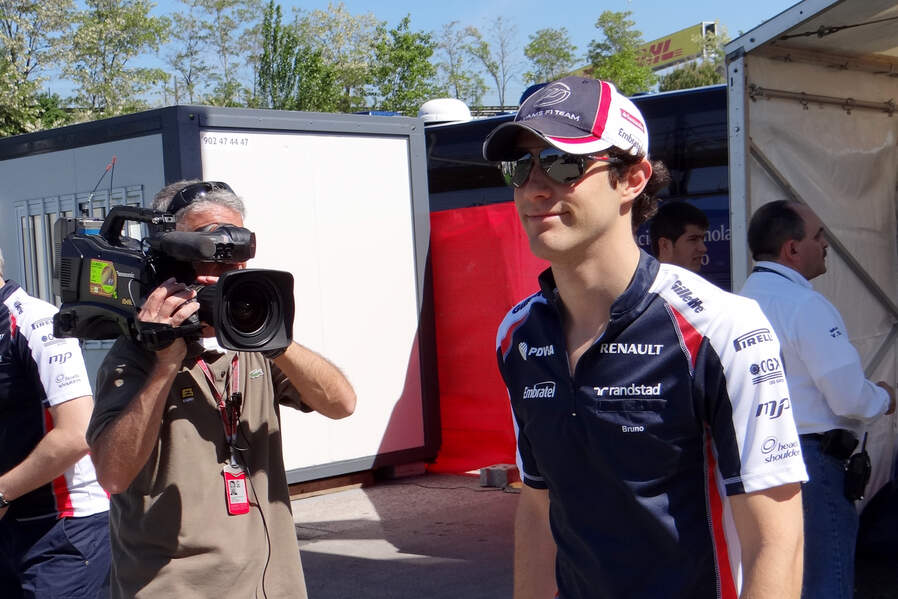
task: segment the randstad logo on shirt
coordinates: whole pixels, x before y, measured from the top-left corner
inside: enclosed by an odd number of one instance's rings
[[[751,346],[767,342],[773,341],[773,337],[769,329],[765,328],[761,328],[749,332],[736,338],[733,342],[735,349],[737,352]]]
[[[594,387],[594,391],[598,397],[661,397],[661,383],[657,383],[655,386],[650,385],[632,384],[628,386],[614,386]]]
[[[550,345],[538,347],[529,347],[526,342],[522,342],[517,345],[523,359],[527,360],[528,356],[543,357],[554,355],[554,345]]]
[[[523,394],[523,399],[531,399],[554,398],[556,390],[556,383],[553,381],[545,381],[543,382],[537,383],[531,387],[525,386]]]

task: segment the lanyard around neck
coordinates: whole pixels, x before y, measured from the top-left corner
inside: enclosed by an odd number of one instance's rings
[[[789,277],[782,273],[773,269],[768,268],[763,266],[755,266],[752,270],[752,272],[766,272],[775,274],[780,276],[792,282],[793,282]]]
[[[233,386],[239,387],[239,358],[237,352],[232,357],[230,370],[225,379],[224,392],[219,392],[215,383],[215,379],[208,364],[200,357],[197,362],[203,372],[221,415],[226,441],[229,449],[232,465],[236,465],[236,439],[242,407],[242,395],[239,391],[232,391]]]

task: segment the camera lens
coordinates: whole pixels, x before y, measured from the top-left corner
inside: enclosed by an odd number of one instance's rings
[[[231,292],[226,308],[227,318],[238,334],[247,336],[256,334],[261,331],[270,314],[270,309],[269,305],[270,299],[266,294],[262,293],[258,285],[251,285],[244,284],[236,286]]]

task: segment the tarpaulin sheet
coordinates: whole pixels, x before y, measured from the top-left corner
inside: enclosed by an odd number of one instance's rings
[[[747,103],[752,141],[831,230],[891,300],[898,298],[898,248],[896,242],[896,182],[898,178],[898,118],[885,112],[840,106],[781,99],[764,99]],[[749,83],[770,89],[875,102],[898,98],[898,80],[881,74],[831,69],[818,65],[786,62],[751,56],[746,65]],[[811,283],[838,308],[845,322],[848,335],[866,365],[886,339],[896,320],[832,248],[827,257],[827,272]],[[867,448],[873,459],[873,473],[867,491],[868,498],[889,479],[898,448],[898,416],[882,417],[867,429],[870,435]],[[765,203],[786,197],[786,193],[756,161],[751,162],[749,214]],[[870,379],[894,383],[898,374],[898,351],[892,346]]]
[[[505,203],[435,212],[431,214],[431,253],[442,436],[442,444],[436,461],[428,469],[439,472],[463,472],[499,463],[515,463],[515,442],[508,396],[497,367],[496,354],[496,330],[506,312],[518,302],[538,289],[537,276],[549,264],[532,256],[513,204]]]

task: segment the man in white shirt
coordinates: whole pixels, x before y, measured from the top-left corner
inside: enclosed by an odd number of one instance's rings
[[[752,217],[748,232],[749,247],[757,264],[740,293],[756,300],[770,321],[781,344],[782,354],[753,365],[751,373],[758,385],[782,377],[785,370],[795,419],[810,481],[804,485],[802,492],[805,528],[805,546],[803,598],[853,598],[854,553],[858,524],[856,508],[844,495],[845,463],[857,444],[858,436],[865,426],[884,414],[891,414],[895,408],[895,392],[891,386],[881,381],[875,384],[865,379],[859,355],[849,341],[842,318],[834,306],[811,286],[810,280],[824,273],[827,244],[822,222],[806,205],[781,199],[764,205]]]

